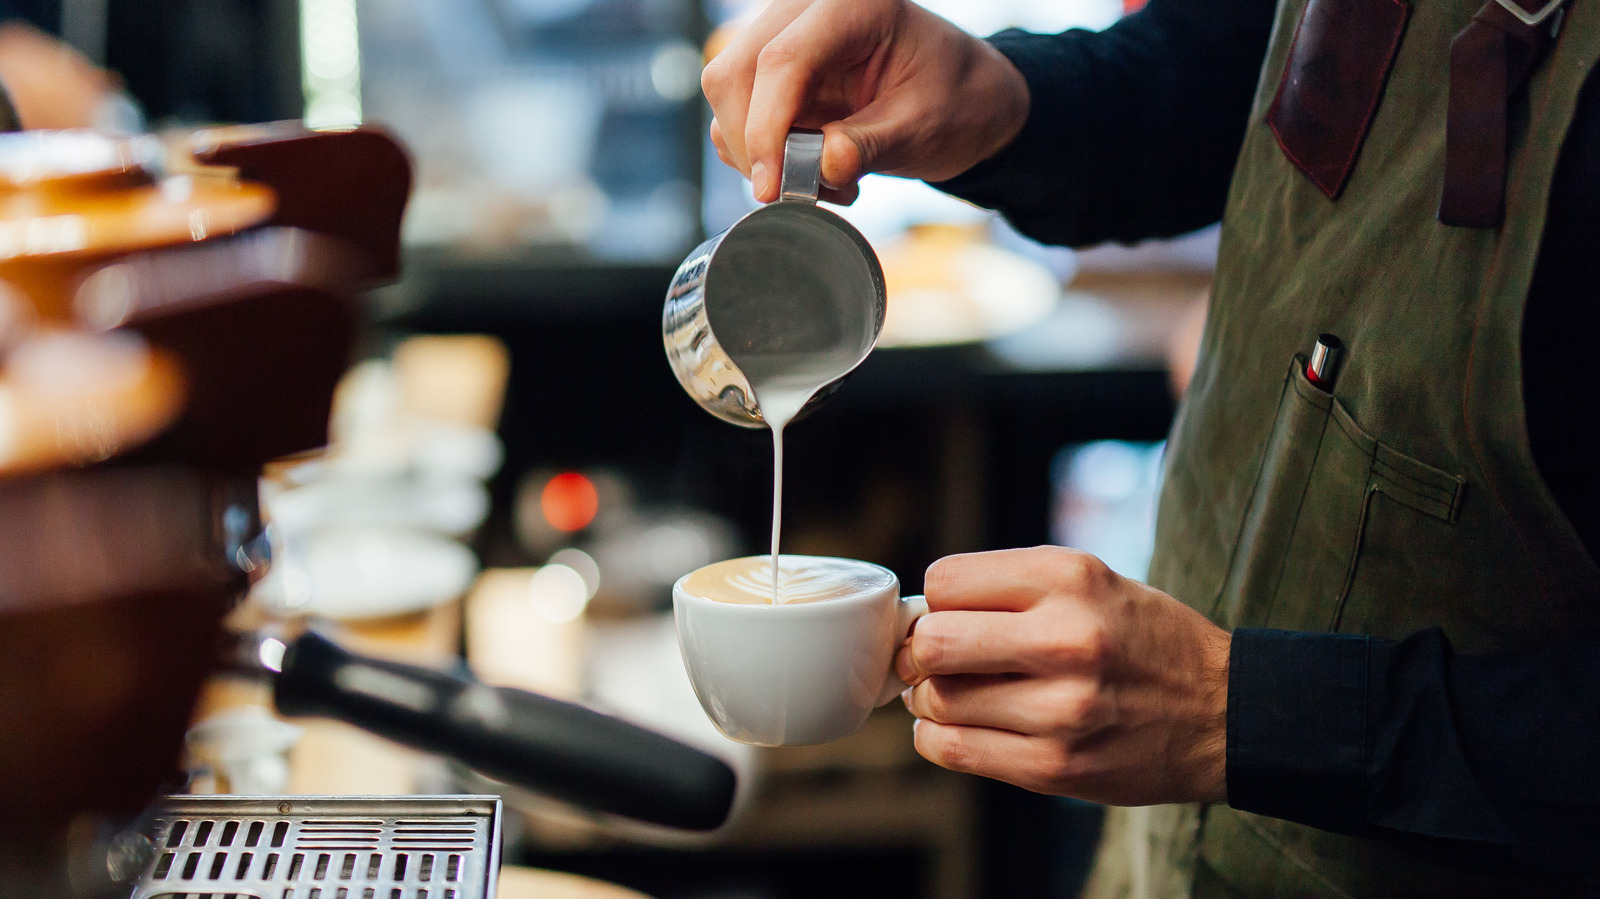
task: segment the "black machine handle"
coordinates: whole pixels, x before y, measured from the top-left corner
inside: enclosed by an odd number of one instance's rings
[[[712,830],[725,821],[734,797],[736,779],[733,770],[720,759],[652,731],[578,705],[511,688],[499,688],[436,670],[354,655],[312,631],[290,642],[274,685],[276,706],[284,715],[333,717],[411,747],[451,757],[498,780],[590,809],[689,830]]]

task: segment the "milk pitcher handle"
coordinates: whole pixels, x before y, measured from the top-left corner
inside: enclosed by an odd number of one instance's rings
[[[787,136],[780,188],[779,201],[796,201],[815,204],[818,198],[823,145],[823,132],[807,129],[792,129]]]

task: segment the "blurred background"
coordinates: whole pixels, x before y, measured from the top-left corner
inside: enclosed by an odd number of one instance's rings
[[[263,509],[276,528],[276,563],[250,597],[257,614],[316,616],[366,650],[442,665],[467,665],[484,680],[586,701],[724,754],[746,779],[735,821],[710,839],[639,830],[509,792],[508,862],[588,875],[662,899],[787,899],[791,897],[1036,897],[1075,895],[1098,829],[1098,809],[943,772],[916,757],[899,703],[881,710],[858,736],[824,747],[756,751],[727,742],[704,721],[679,667],[670,621],[670,584],[682,574],[716,559],[765,551],[772,479],[770,435],[726,426],[696,407],[672,379],[661,350],[660,309],[671,274],[688,250],[754,208],[746,182],[715,159],[698,81],[703,58],[759,10],[759,3],[716,0],[15,0],[1,3],[0,78],[30,78],[33,29],[60,37],[76,54],[52,63],[85,71],[84,122],[111,132],[179,134],[215,124],[304,118],[311,127],[381,124],[410,149],[416,180],[405,219],[402,279],[363,297],[360,350],[336,397],[329,450],[270,464],[262,479]],[[887,274],[890,313],[881,346],[822,410],[788,431],[784,551],[857,557],[889,566],[914,593],[928,564],[944,554],[1050,542],[1083,547],[1137,578],[1148,561],[1161,453],[1215,254],[1214,232],[1151,245],[1070,251],[1033,245],[996,217],[914,182],[870,176],[855,206],[838,210],[873,242]],[[220,679],[204,695],[189,737],[189,788],[201,792],[410,793],[496,786],[337,724],[277,721],[250,687]],[[1101,29],[1131,10],[1120,0],[938,0],[927,5],[970,31]],[[25,126],[52,127],[60,102],[20,107]]]

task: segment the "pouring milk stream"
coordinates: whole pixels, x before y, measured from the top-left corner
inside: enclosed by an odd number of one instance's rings
[[[798,371],[786,367],[780,362],[769,375],[756,374],[764,369],[752,359],[744,366],[760,409],[772,433],[774,460],[771,548],[773,603],[784,602],[780,588],[779,567],[783,485],[783,431],[817,391],[840,378],[854,367],[857,361],[852,352],[834,351],[828,353],[819,353],[814,365],[809,365]]]
[[[680,266],[669,290],[663,315],[664,346],[675,373],[687,392],[709,412],[736,425],[771,428],[774,448],[773,522],[771,539],[773,602],[782,602],[779,574],[784,428],[823,398],[869,354],[881,331],[886,305],[881,266],[867,241],[842,218],[816,205],[823,135],[796,129],[788,137],[779,200],[749,213],[730,228],[697,247]]]

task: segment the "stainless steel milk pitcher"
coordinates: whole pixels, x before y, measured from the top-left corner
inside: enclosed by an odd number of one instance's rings
[[[664,345],[671,365],[682,386],[701,406],[725,421],[747,427],[766,426],[757,397],[762,386],[791,387],[809,380],[820,387],[805,406],[809,411],[870,353],[882,328],[886,307],[884,279],[877,257],[863,236],[840,216],[817,206],[823,138],[820,132],[796,129],[787,138],[779,199],[742,217],[736,224],[698,246],[677,270],[668,291],[663,316]]]

